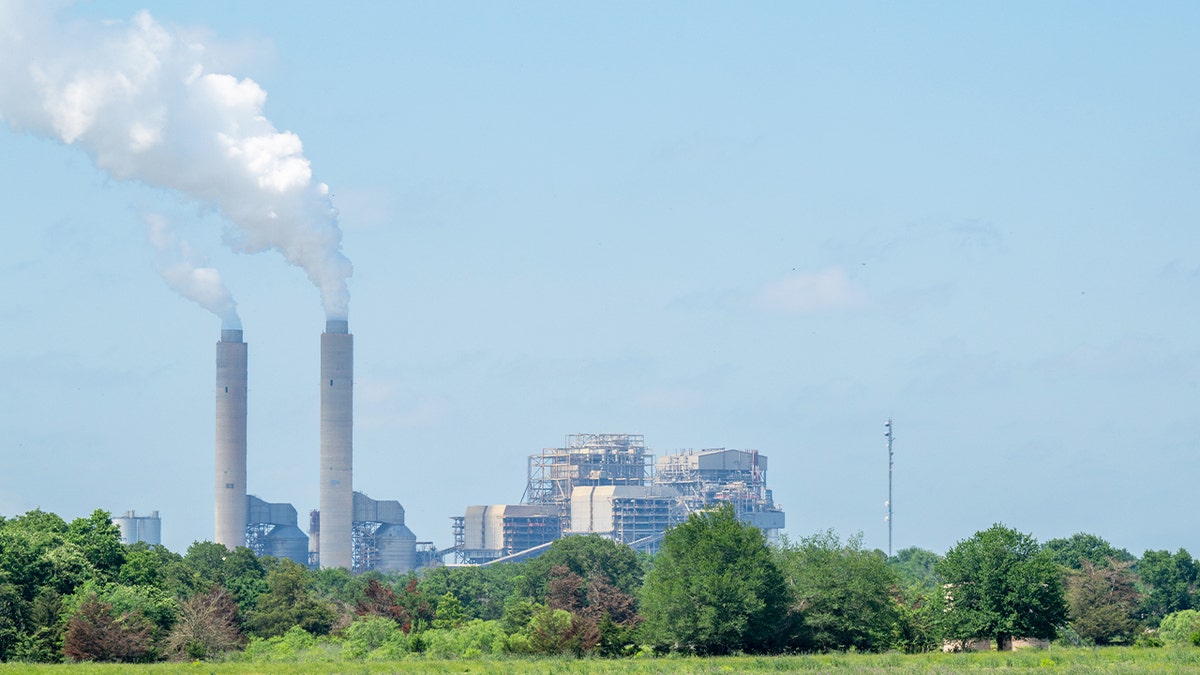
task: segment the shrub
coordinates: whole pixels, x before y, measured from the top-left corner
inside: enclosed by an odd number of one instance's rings
[[[1162,618],[1158,633],[1163,641],[1169,644],[1189,644],[1192,634],[1200,632],[1200,612],[1190,609],[1170,613]]]
[[[455,629],[427,631],[423,634],[427,645],[426,650],[430,656],[440,658],[476,658],[483,655],[498,654],[507,650],[506,636],[498,621],[486,621],[474,619]]]
[[[377,616],[367,616],[354,621],[345,631],[345,641],[343,645],[343,654],[346,658],[379,660],[398,658],[409,652],[409,640],[393,619]]]

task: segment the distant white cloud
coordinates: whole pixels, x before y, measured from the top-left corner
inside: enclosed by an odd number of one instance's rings
[[[865,291],[849,279],[843,267],[835,266],[814,273],[804,272],[790,274],[782,279],[769,283],[761,289],[757,299],[760,306],[770,310],[784,312],[805,312],[855,308],[867,304],[868,299]]]

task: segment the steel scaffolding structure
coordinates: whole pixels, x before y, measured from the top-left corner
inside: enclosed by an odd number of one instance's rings
[[[275,529],[276,525],[272,523],[264,523],[260,522],[248,524],[245,529],[245,546],[251,550],[257,558],[269,555],[267,549],[267,537],[271,531]]]
[[[715,448],[698,451],[685,451],[659,458],[653,484],[674,487],[679,493],[677,518],[684,518],[692,512],[711,508],[719,503],[731,503],[739,519],[762,529],[772,539],[783,526],[784,514],[773,502],[772,491],[766,488],[766,474],[767,458],[755,450],[738,450]]]
[[[380,560],[379,545],[376,533],[383,524],[379,522],[363,521],[353,521],[352,526],[352,544],[351,571],[356,574],[376,569]]]
[[[648,496],[637,498],[619,498],[613,500],[612,513],[613,540],[627,544],[659,534],[680,521],[674,507],[674,499],[668,497]]]
[[[558,508],[552,505],[496,505],[469,507],[467,515],[451,517],[455,544],[452,550],[457,564],[480,564],[531,549],[559,538],[562,534],[562,520]]]
[[[641,486],[647,483],[651,475],[651,456],[647,454],[643,435],[639,434],[569,434],[564,448],[544,448],[541,453],[528,456],[527,485],[522,502],[528,504],[553,504],[565,507],[569,503],[573,488],[581,486]]]

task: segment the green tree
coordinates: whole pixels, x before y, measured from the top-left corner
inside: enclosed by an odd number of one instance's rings
[[[328,604],[317,599],[312,592],[308,572],[305,568],[290,560],[284,560],[267,575],[267,592],[258,597],[256,608],[247,619],[247,628],[254,634],[260,637],[282,636],[293,627],[298,627],[313,635],[323,635],[329,632],[336,618],[336,613]]]
[[[1137,627],[1133,615],[1138,605],[1139,595],[1136,589],[1134,576],[1130,570],[1130,563],[1109,559],[1108,564],[1098,565],[1084,557],[1080,569],[1072,572],[1068,578],[1066,595],[1071,614],[1071,626],[1079,636],[1095,644],[1100,645],[1130,641]]]
[[[253,609],[257,598],[268,590],[266,579],[269,569],[279,562],[269,556],[259,560],[249,548],[237,547],[231,551],[221,544],[210,542],[195,542],[188,549],[182,561],[183,567],[179,584],[185,588],[188,596],[198,593],[206,593],[215,585],[226,588],[243,613]]]
[[[461,603],[453,593],[448,592],[438,600],[435,611],[435,617],[433,621],[433,628],[440,629],[447,629],[456,628],[466,622],[467,618]]]
[[[599,576],[624,593],[635,594],[642,583],[643,571],[635,551],[626,545],[595,535],[573,535],[555,541],[543,554],[525,563],[519,592],[538,601],[544,601],[551,568],[562,566],[580,577],[583,583]]]
[[[0,663],[11,659],[17,646],[24,636],[30,611],[29,603],[23,598],[18,587],[8,583],[0,583]]]
[[[119,528],[113,523],[111,513],[97,508],[89,517],[76,519],[67,526],[66,539],[78,546],[100,580],[107,582],[116,580],[118,573],[125,561],[125,547],[121,544]]]
[[[25,601],[31,601],[46,587],[53,587],[62,594],[73,592],[76,578],[64,579],[56,577],[56,563],[60,569],[72,557],[67,554],[71,547],[55,555],[60,559],[55,561],[50,554],[64,545],[67,525],[60,517],[52,513],[36,510],[0,523],[0,578],[15,586]]]
[[[29,617],[24,637],[12,654],[13,660],[29,662],[58,662],[62,660],[63,653],[62,649],[65,626],[63,619],[64,607],[61,596],[51,588],[45,588],[30,606]]]
[[[1107,566],[1112,559],[1121,562],[1132,562],[1137,559],[1125,549],[1117,549],[1104,539],[1096,535],[1084,533],[1077,533],[1068,538],[1051,539],[1044,544],[1044,548],[1056,563],[1073,570],[1081,570],[1085,561],[1089,562],[1094,566]]]
[[[1013,636],[1048,639],[1055,638],[1057,627],[1065,623],[1068,614],[1057,565],[1030,535],[997,524],[955,545],[937,565],[937,571],[947,584],[943,625],[946,637],[952,639],[995,639],[998,650],[1010,649]]]
[[[786,635],[789,598],[786,584],[761,531],[738,521],[732,507],[727,504],[717,510],[692,514],[687,521],[667,531],[642,590],[641,607],[645,620],[645,636],[654,644],[674,650],[699,654],[726,654],[736,651],[763,652],[781,648]]]
[[[527,563],[506,563],[483,566],[461,567],[439,567],[426,571],[419,581],[418,588],[427,597],[438,598],[449,592],[457,596],[468,618],[487,620],[499,619],[503,616],[505,603],[514,590],[516,578],[522,574]]]
[[[804,651],[823,651],[853,649],[867,651],[883,651],[890,648],[899,618],[899,609],[894,598],[898,581],[882,553],[863,549],[860,536],[852,537],[843,545],[832,530],[793,542],[785,540],[778,553],[779,564],[790,585],[794,612],[799,616],[798,629],[791,646]]]
[[[312,579],[312,587],[317,596],[330,601],[337,601],[352,605],[360,598],[370,580],[381,578],[377,572],[368,572],[364,575],[354,576],[349,570],[342,568],[325,568],[312,571],[309,575]]]
[[[902,586],[916,586],[929,590],[941,588],[942,582],[936,571],[936,566],[941,557],[937,553],[916,547],[910,547],[901,550],[888,560],[888,565],[897,575]]]
[[[941,587],[935,590],[926,589],[916,585],[910,585],[900,590],[896,604],[898,612],[898,618],[892,638],[893,647],[908,653],[923,653],[935,650],[941,646],[940,610],[942,605],[938,600],[942,591]]]
[[[124,562],[117,574],[116,581],[121,584],[154,586],[182,593],[188,590],[173,582],[177,577],[171,567],[181,565],[183,557],[161,546],[151,546],[142,541],[126,547]]]
[[[1137,564],[1136,568],[1142,582],[1147,589],[1144,595],[1141,610],[1153,625],[1162,617],[1170,613],[1194,608],[1196,604],[1196,590],[1198,571],[1196,562],[1186,550],[1181,548],[1174,555],[1166,551],[1147,550]]]

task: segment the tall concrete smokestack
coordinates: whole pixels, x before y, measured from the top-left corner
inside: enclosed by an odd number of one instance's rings
[[[243,342],[243,330],[225,329],[221,331],[221,339],[216,345],[216,416],[215,509],[215,541],[231,549],[245,545],[245,532],[247,524],[247,491],[246,487],[247,461],[247,344]]]
[[[321,568],[351,568],[353,497],[352,475],[353,371],[353,336],[349,333],[347,320],[329,320],[321,337],[321,376],[320,521],[319,555]]]

